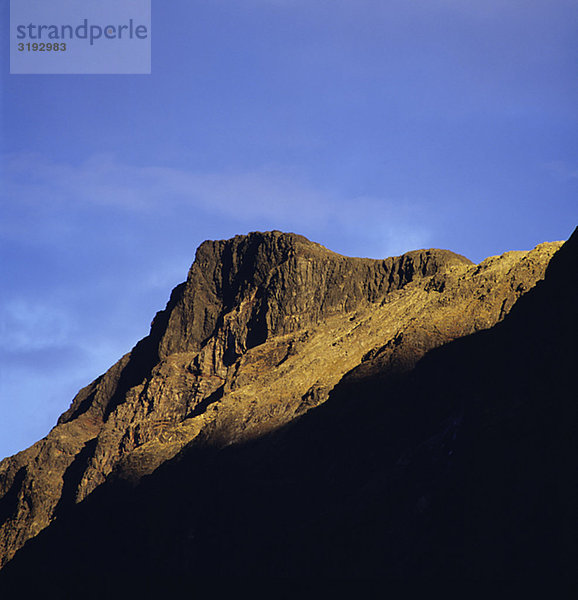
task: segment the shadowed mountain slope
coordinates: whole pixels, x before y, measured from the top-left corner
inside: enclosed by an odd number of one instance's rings
[[[6,547],[15,548],[37,532],[28,525],[25,504],[43,506],[46,530],[25,546],[2,572],[6,586],[26,570],[37,573],[36,585],[74,588],[95,570],[103,574],[100,585],[150,573],[170,575],[176,582],[211,575],[280,576],[459,576],[496,579],[536,574],[563,576],[576,556],[574,535],[568,525],[575,515],[574,439],[575,412],[569,375],[575,357],[576,233],[551,262],[546,280],[532,289],[558,245],[542,245],[530,253],[508,253],[477,265],[446,251],[421,251],[382,261],[341,257],[301,237],[273,232],[202,244],[186,283],[175,290],[165,311],[157,315],[149,336],[109,372],[81,393],[50,435],[36,446],[2,463]],[[44,499],[33,495],[46,476],[34,467],[75,430],[87,431],[46,485]]]

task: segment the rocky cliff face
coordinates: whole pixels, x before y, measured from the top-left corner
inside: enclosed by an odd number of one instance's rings
[[[444,250],[421,250],[382,260],[343,257],[296,234],[255,233],[225,241],[205,242],[200,246],[186,282],[174,289],[166,308],[155,317],[149,335],[102,376],[80,391],[48,436],[30,448],[0,463],[0,559],[4,565],[21,546],[55,521],[63,520],[105,483],[134,485],[164,464],[192,449],[238,447],[279,429],[322,404],[338,389],[358,389],[348,397],[362,396],[369,379],[373,390],[394,384],[404,377],[426,353],[453,340],[493,326],[504,318],[518,299],[543,278],[547,265],[561,244],[543,244],[528,252],[510,252],[475,265],[463,257]]]

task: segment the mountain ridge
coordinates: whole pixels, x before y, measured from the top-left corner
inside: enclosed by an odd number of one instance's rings
[[[326,401],[333,389],[348,372],[351,380],[377,371],[389,378],[409,372],[426,352],[451,340],[493,326],[505,316],[516,301],[543,276],[547,264],[561,244],[542,244],[531,252],[510,253],[475,264],[447,250],[414,251],[384,260],[343,257],[296,234],[255,233],[228,240],[202,243],[185,282],[175,288],[165,310],[156,314],[150,334],[102,376],[81,391],[48,436],[27,450],[0,463],[0,512],[5,516],[0,531],[0,546],[5,562],[28,540],[87,498],[108,479],[137,482],[192,444],[222,447],[262,437]]]

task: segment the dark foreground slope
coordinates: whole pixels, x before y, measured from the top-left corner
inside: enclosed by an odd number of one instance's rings
[[[217,576],[346,577],[415,578],[572,581],[576,562],[576,406],[573,370],[576,362],[578,241],[576,232],[551,261],[544,280],[520,299],[500,324],[429,352],[411,372],[393,378],[383,372],[377,352],[342,378],[325,403],[262,438],[221,448],[196,442],[134,486],[120,480],[109,480],[27,544],[0,573],[0,590],[15,589],[19,594],[108,591],[109,596],[122,585],[135,590],[145,581],[163,579],[189,592]]]

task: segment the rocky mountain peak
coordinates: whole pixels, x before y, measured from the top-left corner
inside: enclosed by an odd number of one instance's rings
[[[262,343],[272,335],[288,333],[308,324],[319,322],[330,314],[352,310],[361,304],[375,302],[391,290],[401,288],[415,278],[429,276],[450,265],[472,264],[464,257],[445,250],[427,250],[410,252],[402,256],[380,260],[346,257],[333,252],[296,234],[273,231],[264,233],[256,232],[224,241],[207,241],[200,245],[185,284],[178,288],[165,312],[158,316],[159,327],[167,326],[160,343],[159,356],[165,357],[175,352],[198,350],[219,327],[227,328],[228,348],[224,351],[228,361],[233,361],[247,349]]]
[[[135,483],[190,446],[222,447],[265,436],[325,402],[339,382],[354,382],[376,373],[385,378],[410,370],[429,350],[497,323],[507,314],[516,301],[543,277],[547,264],[561,244],[544,244],[529,252],[513,252],[473,265],[467,258],[446,250],[431,249],[411,251],[401,256],[378,259],[345,257],[295,234],[272,231],[201,243],[186,281],[175,288],[165,309],[155,315],[149,335],[101,376],[80,391],[52,431],[34,446],[0,463],[0,564],[9,559],[23,543],[72,509],[108,481],[123,479]]]

